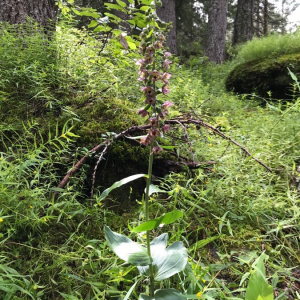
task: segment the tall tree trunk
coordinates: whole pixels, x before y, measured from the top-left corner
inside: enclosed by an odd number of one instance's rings
[[[264,0],[264,9],[263,24],[263,35],[266,36],[268,35],[268,0]]]
[[[227,24],[227,20],[228,0],[211,0],[211,3],[208,16],[208,27],[205,47],[204,50],[204,56],[207,56],[211,62],[215,62],[218,64],[222,63],[225,59],[226,52],[225,51],[226,34]]]
[[[162,5],[161,7],[157,7],[157,14],[159,18],[163,21],[168,23],[172,21],[172,26],[169,31],[167,36],[166,43],[171,53],[176,55],[178,54],[177,49],[177,44],[176,23],[175,4],[175,0],[162,0]]]
[[[239,43],[242,43],[252,39],[253,35],[253,23],[254,5],[254,1],[252,0],[238,0],[237,10],[234,22],[234,27],[232,44],[235,45]]]
[[[56,15],[56,11],[55,0],[0,0],[0,22],[8,22],[12,24],[17,24],[25,22],[27,17],[30,17],[36,20],[40,25],[44,26],[48,26],[50,22],[55,20]]]

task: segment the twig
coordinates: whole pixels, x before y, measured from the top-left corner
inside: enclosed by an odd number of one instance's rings
[[[150,128],[152,125],[145,125],[141,126],[134,126],[127,129],[123,131],[115,136],[110,140],[106,140],[92,149],[79,160],[72,169],[68,171],[68,172],[58,186],[58,188],[63,188],[68,182],[70,177],[78,171],[84,162],[89,156],[92,153],[97,152],[103,147],[104,147],[98,159],[94,169],[92,183],[91,195],[93,195],[96,173],[99,164],[110,145],[115,141],[123,137],[127,137],[131,134],[138,131],[144,131]],[[262,162],[256,158],[243,146],[228,136],[221,132],[216,128],[214,126],[210,125],[199,119],[186,119],[181,116],[176,118],[167,120],[164,122],[167,124],[176,124],[184,127],[184,124],[195,124],[206,128],[210,130],[221,137],[231,142],[240,148],[249,156],[265,168],[270,172],[273,170],[267,166]],[[177,163],[180,164],[186,165],[190,168],[196,168],[202,164],[214,164],[214,161],[195,163],[193,156],[193,163]],[[57,190],[54,195],[57,197],[59,192]],[[190,146],[190,141],[188,145]]]

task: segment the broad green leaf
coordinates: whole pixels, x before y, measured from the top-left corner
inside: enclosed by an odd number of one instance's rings
[[[151,184],[149,188],[149,196],[153,194],[154,193],[167,193],[167,191],[163,190],[162,190],[155,185]]]
[[[143,6],[139,8],[141,11],[146,11],[152,7],[149,6]]]
[[[109,3],[105,3],[105,6],[110,9],[120,10],[121,11],[125,13],[126,13],[126,10],[122,7],[120,5]]]
[[[268,258],[268,256],[264,253],[262,253],[252,266],[253,266],[254,269],[251,274],[246,291],[245,300],[274,300],[273,287],[267,283],[266,278],[266,273],[264,264],[264,260]]]
[[[136,232],[141,232],[154,229],[154,228],[158,228],[161,224],[170,224],[174,222],[183,216],[183,214],[182,212],[177,210],[173,210],[173,211],[168,213],[163,216],[148,221],[132,229],[134,230],[131,231]]]
[[[111,191],[123,185],[135,180],[147,176],[144,174],[137,174],[128,177],[116,182],[109,188],[103,191],[101,195],[100,196],[99,201],[103,200]]]
[[[177,241],[167,248],[166,248],[168,237],[166,233],[161,235],[156,238],[150,243],[151,255],[153,262],[152,262],[154,270],[154,278],[157,282],[168,278],[172,276],[177,273],[181,272],[185,268],[187,261],[187,251],[182,242]],[[149,266],[138,266],[138,271],[142,274],[148,275],[149,270]]]
[[[92,20],[88,26],[88,28],[92,28],[97,26],[98,24],[99,23],[95,20]]]
[[[154,294],[154,297],[148,296],[144,294],[142,294],[139,296],[139,300],[185,300],[186,298],[180,293],[175,289],[163,289],[161,290],[156,290]]]
[[[133,265],[144,266],[149,265],[151,260],[147,253],[147,250],[141,245],[133,241],[125,236],[118,233],[112,231],[109,227],[105,226],[104,230],[106,239],[110,247],[118,257],[129,263]]]
[[[117,0],[117,2],[121,7],[125,8],[126,7],[126,3],[120,0]]]
[[[104,14],[112,19],[113,19],[118,22],[122,21],[121,20],[120,18],[110,13],[107,12],[105,13]]]

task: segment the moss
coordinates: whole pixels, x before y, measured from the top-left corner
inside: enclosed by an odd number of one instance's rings
[[[296,54],[291,54],[283,55],[277,58],[268,59],[249,62],[239,65],[231,72],[229,74],[226,80],[226,86],[227,90],[245,94],[254,92],[263,97],[268,97],[270,90],[272,98],[277,99],[291,99],[291,85],[293,81],[288,72],[288,67],[296,76],[300,76],[300,53]]]

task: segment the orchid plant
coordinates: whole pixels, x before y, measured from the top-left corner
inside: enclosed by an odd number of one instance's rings
[[[126,262],[136,266],[140,274],[148,278],[149,286],[148,294],[141,294],[138,300],[182,300],[186,298],[177,290],[172,288],[155,290],[156,283],[166,279],[184,270],[186,266],[188,258],[186,249],[181,241],[176,241],[167,248],[168,238],[168,234],[164,233],[150,241],[150,231],[164,224],[169,224],[181,218],[183,214],[181,211],[175,210],[155,219],[149,219],[149,199],[151,194],[160,191],[158,188],[151,184],[153,160],[155,155],[163,152],[163,147],[159,143],[159,139],[163,138],[164,134],[170,130],[170,125],[164,123],[169,107],[174,104],[169,101],[164,99],[170,91],[169,84],[169,80],[171,76],[169,72],[171,62],[171,53],[165,50],[163,45],[165,40],[165,37],[159,25],[166,26],[162,21],[158,19],[156,12],[156,5],[161,5],[161,1],[150,1],[149,5],[143,7],[145,14],[145,23],[148,23],[143,29],[140,35],[141,40],[139,48],[139,52],[143,57],[135,62],[139,66],[138,79],[142,84],[141,90],[144,95],[144,100],[143,107],[136,112],[147,120],[145,121],[150,124],[150,128],[147,134],[140,138],[140,143],[149,147],[149,158],[148,175],[140,174],[131,176],[116,183],[109,189],[101,194],[105,196],[110,190],[130,181],[142,177],[146,177],[147,181],[144,200],[144,210],[145,222],[132,229],[133,232],[146,232],[146,244],[144,245],[138,243],[121,234],[112,231],[109,227],[105,227],[105,236],[109,246],[117,256]],[[124,299],[128,299],[135,286],[135,284],[128,292]],[[149,0],[141,0],[142,4],[147,4]]]

